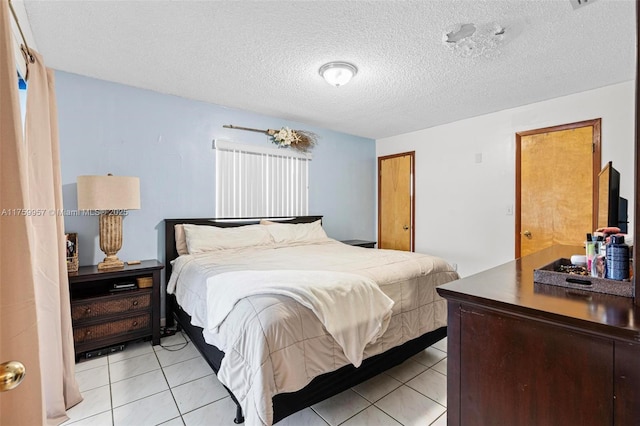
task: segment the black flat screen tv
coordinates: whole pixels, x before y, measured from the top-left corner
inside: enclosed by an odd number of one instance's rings
[[[611,160],[605,166],[599,174],[598,181],[598,203],[597,224],[598,228],[611,227],[619,227],[620,217],[619,213],[620,199],[620,174],[612,165]]]

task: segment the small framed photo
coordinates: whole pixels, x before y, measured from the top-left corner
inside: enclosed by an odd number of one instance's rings
[[[78,242],[77,233],[65,233],[66,239],[66,260],[68,272],[77,272],[79,267],[78,256]]]

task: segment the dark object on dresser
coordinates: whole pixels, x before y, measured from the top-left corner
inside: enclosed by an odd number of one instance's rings
[[[273,398],[274,423],[296,412],[337,394],[397,365],[446,336],[448,328],[442,327],[376,356],[364,360],[359,368],[349,365],[317,377],[301,390],[295,392],[279,394]],[[166,316],[167,327],[173,325],[175,319],[188,335],[213,370],[217,373],[224,355],[218,348],[205,342],[202,333],[202,328],[191,325],[190,317],[177,305],[174,295],[167,295]],[[165,260],[167,264],[166,279],[167,283],[171,274],[171,266],[170,261],[178,257],[175,239],[174,229],[176,224],[192,224],[224,227],[239,226],[259,223],[260,218],[247,218],[230,222],[223,219],[165,219]],[[300,216],[280,221],[286,223],[310,223],[320,220],[323,216]],[[243,413],[234,395],[227,389],[237,406],[235,423],[243,423]]]
[[[96,266],[81,266],[77,272],[68,274],[71,300],[71,310],[75,350],[76,357],[85,352],[104,348],[140,338],[151,337],[154,345],[160,344],[160,271],[164,266],[156,260],[147,260],[138,265],[126,265],[121,269],[99,271]],[[135,284],[138,277],[150,277],[154,284],[148,288],[138,288]]]
[[[640,326],[635,318],[640,318],[640,310],[630,298],[534,283],[534,269],[582,250],[582,247],[555,246],[463,279],[439,286],[436,291],[448,301],[448,351],[447,400],[449,425],[497,424],[504,425],[562,425],[569,424],[592,425],[637,425],[640,414]]]
[[[345,244],[367,248],[375,248],[375,246],[376,242],[372,241],[353,239],[355,240],[342,240],[341,242]]]

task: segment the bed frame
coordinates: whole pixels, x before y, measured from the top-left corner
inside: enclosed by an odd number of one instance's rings
[[[279,394],[273,397],[274,423],[294,413],[348,389],[373,377],[403,362],[446,336],[446,327],[442,327],[378,355],[363,360],[361,366],[357,368],[350,364],[335,371],[318,376],[302,389],[296,392]],[[202,333],[203,329],[192,325],[188,314],[179,307],[173,295],[166,293],[166,326],[171,328],[177,320],[178,327],[184,330],[217,375],[224,353],[214,346],[205,342]],[[224,227],[233,227],[259,223],[260,218],[222,219],[190,218],[192,219],[165,219],[165,247],[166,283],[168,283],[172,268],[170,262],[178,256],[176,249],[174,230],[175,224],[191,224]],[[269,218],[282,223],[310,223],[322,219],[322,216],[298,216],[285,218]],[[242,423],[244,419],[241,408],[232,392],[227,389],[237,407],[234,423]]]

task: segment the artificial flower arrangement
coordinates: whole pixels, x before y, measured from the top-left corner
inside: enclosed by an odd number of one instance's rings
[[[228,125],[224,125],[223,127],[228,128],[252,131],[263,133],[271,137],[271,141],[280,147],[286,148],[288,147],[306,153],[310,151],[317,144],[317,135],[312,132],[301,130],[294,130],[287,127],[283,127],[279,130],[271,129],[264,130]]]

